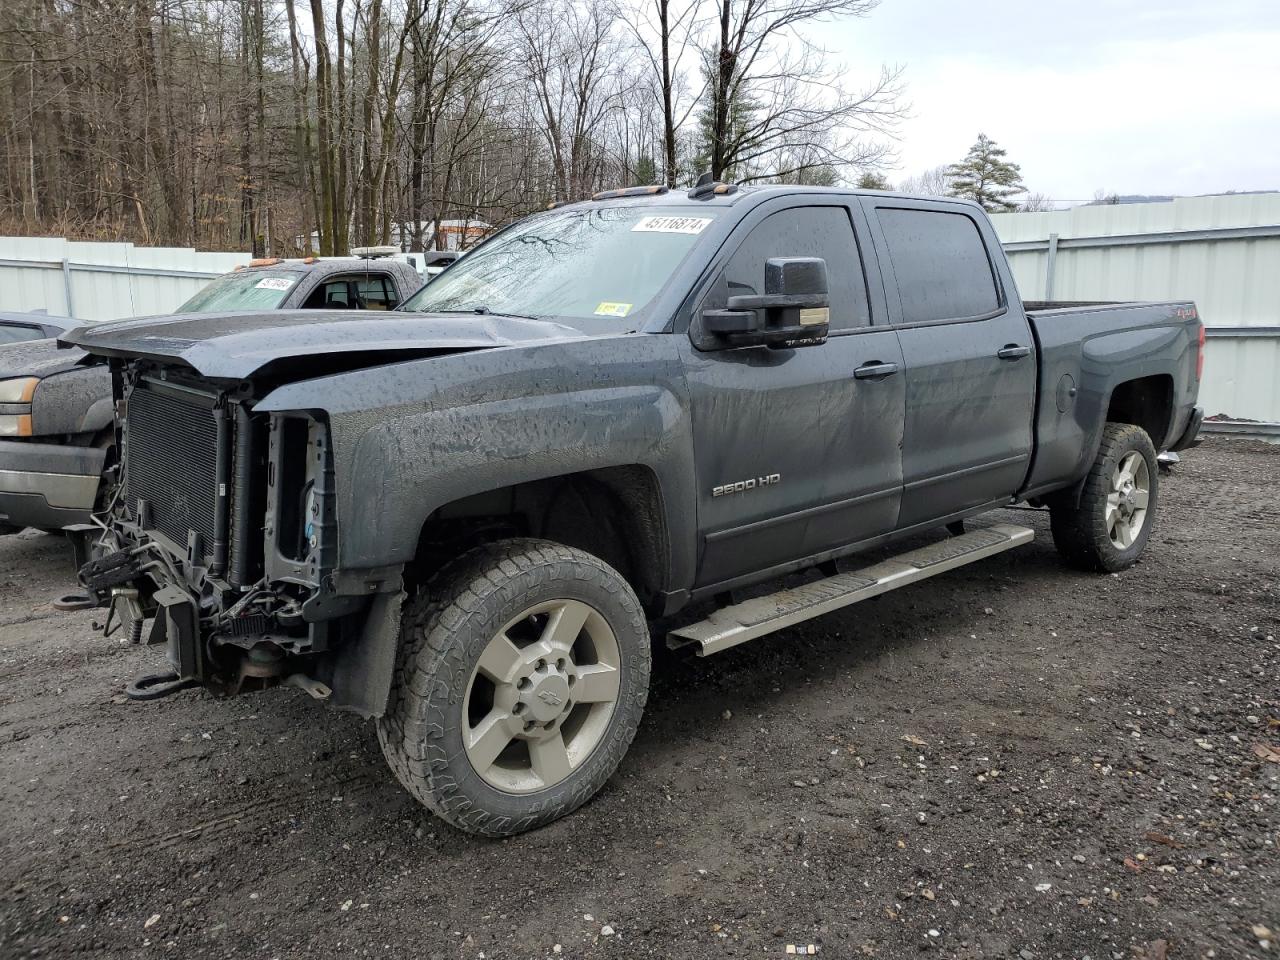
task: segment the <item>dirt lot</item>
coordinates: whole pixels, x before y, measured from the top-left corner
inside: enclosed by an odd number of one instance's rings
[[[1280,745],[1280,447],[1214,441],[1190,453],[1163,486],[1163,510],[1145,562],[1118,577],[1074,574],[1057,562],[1043,513],[1000,514],[1036,527],[1035,544],[704,661],[660,658],[646,720],[623,768],[596,800],[564,822],[507,842],[479,841],[454,832],[414,805],[384,767],[371,725],[317,706],[293,689],[220,702],[195,692],[148,705],[124,702],[119,690],[158,655],[94,634],[95,612],[57,614],[47,600],[70,586],[70,559],[59,539],[30,532],[0,540],[0,804],[0,956],[655,957],[785,956],[786,943],[816,944],[822,956],[895,958],[931,951],[946,957],[1165,957],[1236,957],[1280,954],[1280,764],[1259,758],[1254,745]]]

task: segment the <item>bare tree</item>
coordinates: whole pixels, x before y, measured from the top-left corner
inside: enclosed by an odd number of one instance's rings
[[[945,196],[949,194],[951,184],[950,165],[941,165],[929,169],[919,174],[905,179],[898,185],[897,190],[902,193],[931,196]]]
[[[1057,209],[1055,201],[1046,194],[1039,192],[1029,192],[1024,199],[1018,206],[1019,212],[1051,212]]]
[[[861,94],[849,94],[827,53],[804,40],[805,29],[832,17],[866,13],[874,0],[611,0],[608,6],[575,0],[34,0],[0,4],[0,231],[269,252],[346,253],[349,240],[387,241],[397,223],[400,242],[413,246],[447,243],[446,219],[499,224],[558,199],[580,198],[606,185],[691,181],[709,165],[743,180],[833,183],[879,162],[891,149],[899,75],[888,69]]]
[[[610,113],[620,107],[620,89],[611,67],[623,56],[615,37],[613,14],[596,4],[583,6],[571,1],[547,0],[522,11],[516,19],[522,40],[522,64],[541,118],[541,129],[551,156],[556,180],[555,199],[579,199],[590,194],[602,158],[597,137]]]
[[[901,111],[901,68],[885,67],[866,87],[850,93],[840,81],[840,72],[827,64],[826,52],[812,43],[800,29],[832,18],[866,16],[879,0],[717,0],[716,33],[703,58],[710,93],[702,115],[710,170],[717,180],[733,174],[744,180],[803,173],[808,167],[793,162],[770,170],[770,161],[801,152],[808,163],[842,168],[874,165],[886,159]]]
[[[696,53],[696,39],[702,0],[640,0],[629,8],[624,8],[623,18],[630,28],[649,67],[663,122],[662,137],[663,181],[672,188],[678,180],[678,133],[696,108],[699,100],[706,89],[705,85],[692,97],[680,95],[687,85],[682,64],[687,64],[686,55],[692,48]]]

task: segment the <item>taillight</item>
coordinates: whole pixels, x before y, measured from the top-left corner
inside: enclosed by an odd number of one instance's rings
[[[1198,382],[1202,377],[1205,355],[1206,331],[1202,321],[1199,327],[1196,369],[1196,378]]]

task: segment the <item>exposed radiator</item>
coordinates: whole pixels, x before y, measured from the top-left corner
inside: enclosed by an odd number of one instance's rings
[[[129,397],[126,420],[125,458],[128,502],[136,517],[139,499],[150,503],[151,526],[182,548],[188,543],[188,530],[201,534],[205,559],[213,555],[216,532],[215,523],[217,428],[211,399],[139,387]]]

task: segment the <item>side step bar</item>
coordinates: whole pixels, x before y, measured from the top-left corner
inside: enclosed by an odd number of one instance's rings
[[[706,656],[772,632],[1028,543],[1034,538],[1033,529],[999,523],[919,548],[863,569],[840,574],[719,609],[703,620],[674,630],[668,635],[668,646],[673,650],[697,644],[697,655]]]

